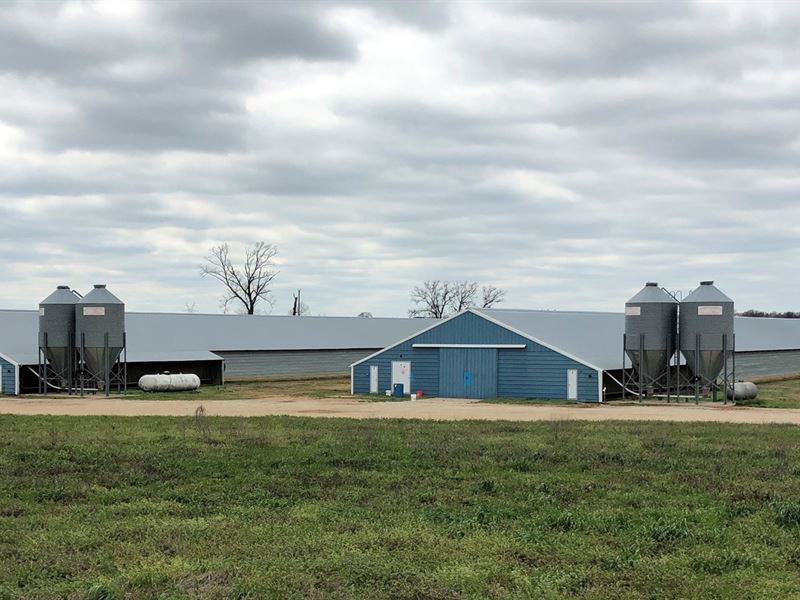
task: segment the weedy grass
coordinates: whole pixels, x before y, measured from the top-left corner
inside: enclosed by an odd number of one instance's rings
[[[0,416],[0,599],[357,598],[783,598],[800,596],[800,452],[797,427],[711,424],[553,422],[547,423],[405,421],[289,418],[216,418],[200,413],[184,418],[42,417]]]
[[[791,380],[774,381],[758,383],[758,397],[754,400],[739,402],[737,404],[745,406],[755,406],[769,408],[800,408],[800,379],[789,379]]]
[[[189,392],[162,392],[148,393],[132,387],[125,398],[133,400],[189,400],[201,402],[205,400],[238,400],[277,397],[305,397],[320,398],[350,396],[350,377],[338,376],[313,378],[275,378],[257,381],[231,381],[222,386],[201,386],[200,390]]]
[[[757,383],[759,391],[758,398],[754,400],[736,402],[740,406],[750,406],[768,408],[800,408],[800,379],[788,379]],[[481,401],[488,403],[524,405],[575,405],[575,401],[568,401],[551,399],[533,398],[524,399],[516,398],[492,398]],[[627,400],[615,399],[611,400],[610,404],[637,404],[636,400],[629,396]],[[666,404],[666,400],[662,398],[648,398],[644,400],[649,404]],[[597,407],[595,403],[577,404],[586,408]],[[679,403],[693,403],[692,399],[684,398]],[[705,402],[711,401],[711,397],[707,395],[701,399]],[[722,403],[722,398],[720,394],[717,402]]]

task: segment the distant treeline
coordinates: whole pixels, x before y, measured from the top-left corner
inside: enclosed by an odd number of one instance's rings
[[[791,319],[800,318],[800,312],[789,311],[787,312],[766,312],[751,309],[740,313],[736,313],[740,316],[747,317],[778,318],[789,318]]]

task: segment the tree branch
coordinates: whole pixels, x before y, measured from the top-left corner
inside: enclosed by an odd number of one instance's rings
[[[269,302],[270,285],[278,273],[274,268],[274,259],[278,252],[277,247],[262,241],[246,248],[244,261],[242,267],[236,267],[230,258],[230,249],[227,243],[212,247],[200,268],[201,276],[214,278],[225,286],[225,292],[222,299],[222,306],[226,311],[229,304],[234,301],[241,304],[242,309],[248,314],[254,314],[260,300]]]

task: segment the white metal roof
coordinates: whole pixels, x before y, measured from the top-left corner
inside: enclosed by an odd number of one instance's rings
[[[502,309],[472,309],[476,313],[485,315],[495,321],[590,365],[605,370],[620,369],[622,365],[622,338],[625,320],[624,313],[526,310]],[[800,319],[782,319],[735,317],[736,352],[787,350],[800,350]]]
[[[484,315],[494,321],[592,367],[603,370],[621,368],[622,336],[624,329],[624,313],[578,312],[495,309],[475,309],[474,312]]]
[[[209,352],[217,351],[374,349],[385,348],[435,325],[439,321],[431,319],[212,315],[155,313],[126,313],[126,327],[128,334],[128,353],[130,362],[210,360]],[[595,367],[602,369],[620,369],[622,364],[622,335],[624,331],[624,313],[493,309],[472,309],[476,314],[484,314],[500,324]],[[784,350],[800,350],[800,319],[782,319],[735,317],[737,352]],[[19,364],[36,364],[37,351],[38,311],[0,310],[0,353]]]
[[[378,349],[427,327],[437,321],[432,319],[266,316],[193,314],[185,313],[147,313],[127,312],[126,317],[128,356],[131,362],[183,360],[209,360],[208,353],[218,351]],[[0,352],[19,364],[37,364],[38,311],[0,310]]]

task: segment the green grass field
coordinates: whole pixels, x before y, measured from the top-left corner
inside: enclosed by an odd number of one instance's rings
[[[350,395],[350,377],[340,376],[312,378],[274,378],[257,381],[231,381],[222,386],[201,386],[200,390],[189,392],[158,392],[154,393],[144,392],[132,386],[125,398],[132,400],[190,400],[200,402],[207,400],[239,400],[278,397],[307,397],[320,398],[346,396]],[[52,396],[57,399],[64,396]]]
[[[133,400],[190,400],[200,402],[214,400],[240,400],[275,397],[297,397],[330,398],[350,397],[350,377],[338,376],[329,376],[317,378],[276,378],[260,381],[232,381],[221,387],[215,386],[204,386],[197,392],[187,392],[144,393],[137,389],[131,389],[126,398]],[[773,408],[800,408],[800,379],[759,383],[759,398],[745,405]],[[492,403],[529,405],[534,404],[552,405],[557,404],[575,404],[564,400],[541,399],[494,398],[482,401]],[[381,395],[358,394],[354,397],[362,400],[376,402],[394,402],[399,400]],[[619,399],[611,401],[619,404]],[[659,403],[664,400],[651,400]]]
[[[89,418],[0,416],[0,598],[52,599],[305,598],[783,598],[800,596],[800,452],[797,428],[788,426],[739,426],[703,424],[442,422],[276,418],[243,419]]]
[[[756,400],[741,402],[736,403],[741,406],[749,406],[769,408],[800,408],[800,379],[795,379],[764,382],[758,384],[759,394]],[[572,401],[532,398],[528,399],[505,398],[490,398],[481,402],[502,404],[531,405],[576,404]],[[636,404],[636,400],[629,396],[626,400],[614,399],[609,402],[615,404]],[[662,398],[646,398],[646,403],[666,404],[666,400]],[[705,395],[702,400],[709,403],[712,397]],[[682,399],[680,403],[692,403],[694,400]],[[721,404],[722,400],[721,394],[717,401]]]
[[[755,400],[744,402],[739,404],[747,406],[757,406],[771,408],[800,408],[800,380],[796,379],[777,381],[758,384],[759,391],[758,398]]]
[[[145,399],[196,399],[201,400],[205,397],[212,399],[232,399],[255,398],[284,395],[291,396],[307,396],[319,398],[350,396],[350,383],[348,377],[300,380],[280,380],[261,382],[243,382],[226,384],[225,388],[206,388],[200,390],[199,395],[190,393],[185,395],[175,394],[164,394],[135,396]],[[758,383],[759,395],[757,400],[737,403],[743,406],[752,406],[768,408],[800,408],[800,379],[790,379]],[[536,398],[525,399],[513,398],[491,398],[481,402],[504,404],[527,405],[574,405],[574,401]],[[394,402],[398,399],[381,395],[358,394],[356,398],[377,402]],[[664,403],[665,399],[647,399],[651,402]],[[618,398],[611,403],[621,403]],[[703,399],[711,402],[710,396]],[[628,398],[630,404],[636,402]],[[718,401],[722,401],[721,395]]]

